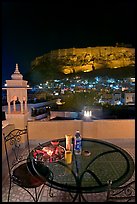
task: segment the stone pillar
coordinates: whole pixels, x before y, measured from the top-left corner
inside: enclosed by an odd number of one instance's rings
[[[11,112],[10,102],[8,102],[8,114],[12,113]]]
[[[21,106],[21,113],[23,113],[23,101],[20,102]]]
[[[15,100],[13,100],[13,109],[15,113],[16,111],[16,109]]]
[[[27,101],[25,99],[25,112],[27,112]]]

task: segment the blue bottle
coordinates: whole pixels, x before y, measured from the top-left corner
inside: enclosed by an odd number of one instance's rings
[[[74,152],[76,155],[80,155],[82,151],[82,147],[81,136],[79,130],[77,130],[74,137]]]

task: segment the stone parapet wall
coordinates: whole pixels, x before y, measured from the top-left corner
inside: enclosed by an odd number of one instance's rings
[[[47,141],[52,139],[63,138],[66,134],[70,134],[74,135],[76,130],[79,129],[82,135],[82,137],[86,138],[105,139],[134,139],[135,137],[135,120],[97,120],[89,122],[88,121],[76,120],[62,120],[58,121],[32,121],[28,122],[28,129],[29,139],[38,143],[40,141]]]

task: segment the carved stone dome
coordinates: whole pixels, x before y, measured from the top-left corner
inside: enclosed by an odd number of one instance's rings
[[[18,68],[18,64],[16,64],[16,67],[14,72],[11,76],[12,79],[15,80],[22,80],[23,79],[23,75],[21,74],[20,73]]]

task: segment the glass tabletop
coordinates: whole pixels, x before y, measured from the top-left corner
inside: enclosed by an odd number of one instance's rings
[[[112,188],[118,187],[126,182],[130,179],[133,174],[134,170],[134,162],[132,158],[126,151],[119,147],[111,143],[106,142],[101,140],[93,139],[88,139],[84,138],[86,139],[82,139],[82,155],[75,155],[73,151],[72,162],[71,164],[66,164],[64,157],[56,162],[40,162],[36,161],[33,154],[34,150],[29,154],[29,158],[31,161],[33,168],[42,179],[46,178],[45,179],[48,185],[61,190],[72,192],[76,192],[81,191],[86,193],[97,192],[102,192],[107,190],[108,186],[108,181],[111,180],[112,182]],[[46,170],[47,166],[53,175],[53,179],[48,179],[46,175]],[[49,146],[51,141],[44,143],[40,146],[36,147],[35,150],[38,149]],[[59,145],[65,148],[65,138],[61,139],[58,139]],[[85,151],[87,151],[91,154],[85,154]]]

